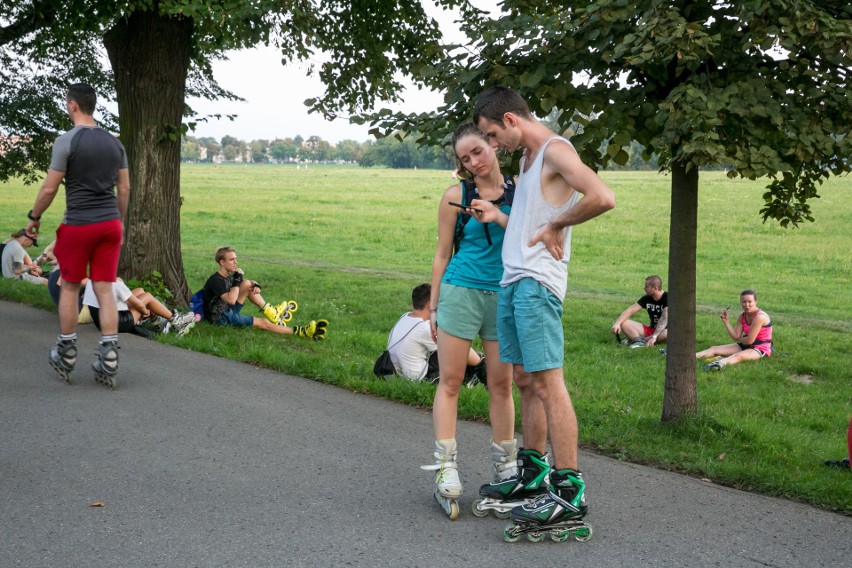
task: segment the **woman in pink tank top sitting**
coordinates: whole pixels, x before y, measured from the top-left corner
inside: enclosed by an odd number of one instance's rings
[[[772,355],[772,323],[768,315],[757,307],[757,296],[754,290],[747,289],[740,293],[740,301],[743,312],[737,318],[735,327],[731,325],[726,308],[720,315],[728,334],[736,343],[714,346],[695,354],[697,358],[723,357],[706,365],[702,368],[707,371],[719,371],[725,366],[748,360],[755,360]]]

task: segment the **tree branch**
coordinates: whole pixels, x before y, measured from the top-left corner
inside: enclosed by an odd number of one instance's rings
[[[26,35],[49,25],[54,22],[57,13],[55,3],[49,0],[41,0],[33,3],[28,10],[25,10],[15,22],[5,27],[0,27],[0,46],[16,41]]]

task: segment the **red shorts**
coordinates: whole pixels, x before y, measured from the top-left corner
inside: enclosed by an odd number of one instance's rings
[[[122,238],[122,223],[118,219],[99,223],[83,225],[71,225],[61,224],[56,232],[57,241],[54,250],[60,269],[62,279],[69,282],[80,282],[87,277],[87,267],[89,278],[95,281],[115,282],[116,278]]]
[[[644,336],[647,337],[651,336],[654,333],[655,329],[647,326],[643,324]]]

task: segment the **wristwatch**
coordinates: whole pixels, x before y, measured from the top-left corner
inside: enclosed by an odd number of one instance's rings
[[[33,210],[31,209],[27,214],[27,218],[32,221],[40,221],[41,217],[42,216],[36,217],[33,214]]]

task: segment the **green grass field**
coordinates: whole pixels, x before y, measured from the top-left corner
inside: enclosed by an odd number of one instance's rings
[[[668,281],[669,177],[647,172],[605,172],[602,176],[617,194],[617,209],[575,229],[565,309],[566,379],[578,414],[582,445],[622,459],[685,472],[738,488],[791,498],[852,514],[852,480],[849,473],[824,467],[823,459],[843,457],[852,403],[852,373],[848,369],[852,274],[851,179],[844,178],[826,183],[812,206],[816,222],[789,230],[760,220],[762,183],[727,179],[721,171],[701,174],[697,271],[697,346],[729,342],[717,313],[728,304],[736,307],[741,289],[756,288],[760,306],[772,316],[779,357],[698,375],[699,416],[676,426],[660,423],[665,361],[656,349],[632,350],[617,347],[608,330],[619,312],[642,295],[643,277],[656,272]],[[436,207],[444,188],[453,182],[449,172],[320,167],[192,165],[183,167],[182,245],[187,277],[193,291],[217,268],[212,256],[217,246],[233,245],[248,276],[264,284],[264,297],[273,302],[294,298],[301,305],[294,322],[324,317],[332,321],[328,341],[315,343],[283,338],[253,330],[222,329],[203,324],[185,338],[163,337],[164,342],[305,376],[419,406],[430,406],[435,387],[400,380],[380,381],[371,377],[372,362],[384,347],[388,330],[407,307],[412,286],[428,281],[436,238]],[[0,222],[6,235],[22,226],[38,187],[0,184]],[[0,297],[53,309],[46,291],[19,282],[0,282]],[[478,420],[487,419],[487,392],[469,388],[462,393],[459,415]],[[63,209],[60,201],[45,216],[42,226],[46,236],[57,226]]]

